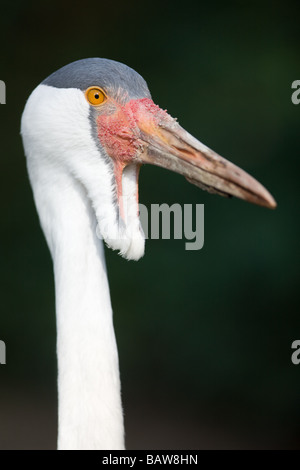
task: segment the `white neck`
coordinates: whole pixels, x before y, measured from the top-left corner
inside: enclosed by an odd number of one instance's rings
[[[53,205],[51,229],[45,229],[45,223],[42,223],[52,253],[54,264],[56,295],[58,374],[59,410],[59,426],[58,449],[124,449],[123,419],[120,392],[118,357],[112,319],[112,312],[106,270],[103,245],[96,235],[96,220],[83,187],[74,179],[66,175],[57,180],[57,191],[61,196],[60,203]]]

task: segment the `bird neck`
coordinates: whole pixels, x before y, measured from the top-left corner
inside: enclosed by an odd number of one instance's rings
[[[103,245],[96,235],[96,224],[94,214],[84,189],[77,181],[70,178],[68,181],[57,180],[57,192],[61,199],[52,205],[51,214],[51,222],[44,220],[42,224],[51,250],[54,264],[56,299],[57,330],[58,381],[59,421],[58,449],[124,449],[123,416],[121,402],[118,357],[112,318],[112,312]]]

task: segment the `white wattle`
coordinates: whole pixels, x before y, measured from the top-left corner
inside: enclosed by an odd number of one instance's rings
[[[128,166],[123,170],[122,179],[122,192],[123,190],[122,202],[124,211],[126,236],[128,241],[127,249],[122,253],[127,259],[139,260],[144,255],[145,245],[145,236],[141,224],[139,215],[138,194],[138,174],[139,168],[134,164]],[[123,223],[120,219],[120,225]]]

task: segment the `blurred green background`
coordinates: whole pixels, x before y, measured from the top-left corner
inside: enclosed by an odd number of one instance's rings
[[[21,113],[28,95],[46,76],[67,63],[86,57],[106,57],[123,62],[135,69],[146,79],[155,102],[178,118],[181,125],[206,144],[250,173],[266,186],[279,204],[275,212],[233,199],[229,200],[210,195],[187,183],[184,178],[155,167],[142,168],[140,183],[140,201],[148,206],[152,203],[205,203],[205,245],[201,251],[184,251],[184,241],[148,240],[144,258],[137,263],[124,261],[116,253],[106,250],[115,325],[119,351],[128,448],[300,448],[300,368],[291,363],[291,342],[300,338],[299,291],[299,129],[300,107],[291,103],[291,82],[300,78],[298,2],[208,2],[194,1],[136,2],[20,1],[2,2],[0,24],[1,56],[0,78],[7,86],[7,104],[0,106],[1,198],[1,295],[0,338],[7,344],[7,366],[0,366],[0,449],[37,449],[56,448],[56,378],[54,290],[51,260],[37,217],[27,176],[24,154],[19,133]]]

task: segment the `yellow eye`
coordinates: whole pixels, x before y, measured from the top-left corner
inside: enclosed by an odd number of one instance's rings
[[[85,92],[85,94],[86,98],[91,105],[95,106],[103,104],[103,102],[105,102],[107,98],[105,94],[101,88],[93,86],[94,87],[89,87]]]

